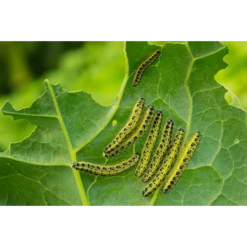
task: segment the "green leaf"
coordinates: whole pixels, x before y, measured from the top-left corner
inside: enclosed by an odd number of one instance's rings
[[[228,104],[224,98],[226,90],[214,81],[214,77],[217,72],[227,66],[223,59],[228,52],[227,47],[218,42],[197,42],[167,43],[161,47],[162,52],[158,60],[153,63],[144,73],[140,83],[136,88],[131,85],[135,71],[141,61],[145,60],[158,47],[144,42],[126,42],[126,56],[128,60],[127,74],[115,103],[108,107],[102,106],[93,100],[89,94],[83,91],[77,92],[68,92],[59,85],[52,85],[46,80],[44,94],[34,102],[30,108],[16,111],[8,101],[2,108],[4,114],[13,116],[14,119],[25,119],[37,126],[33,133],[20,143],[12,143],[8,151],[0,154],[0,205],[6,205],[184,205],[247,205],[247,151],[247,137],[246,112],[240,108]],[[80,173],[72,169],[72,161],[83,160],[101,164],[111,164],[119,162],[128,158],[136,151],[141,151],[145,136],[134,146],[112,160],[107,161],[102,155],[103,149],[114,137],[128,119],[133,106],[139,97],[145,97],[146,104],[151,104],[164,113],[164,120],[173,119],[175,123],[175,129],[182,127],[186,128],[186,139],[190,137],[195,131],[199,130],[203,136],[202,140],[186,171],[173,190],[167,195],[158,189],[153,195],[143,198],[141,192],[145,185],[134,174],[134,169],[116,177],[98,177],[90,174]]]

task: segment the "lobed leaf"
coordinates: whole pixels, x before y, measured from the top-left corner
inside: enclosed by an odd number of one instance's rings
[[[116,101],[108,107],[102,106],[93,100],[89,94],[83,91],[77,92],[68,92],[59,85],[53,85],[46,81],[44,94],[39,98],[28,108],[16,111],[8,101],[1,110],[6,115],[11,115],[15,119],[24,119],[37,126],[33,133],[20,143],[12,143],[7,151],[0,153],[0,205],[6,205],[184,205],[247,205],[247,151],[247,138],[246,111],[229,104],[224,99],[226,89],[218,84],[214,79],[215,74],[226,67],[223,57],[228,53],[227,47],[219,42],[197,42],[167,43],[160,48],[162,52],[160,56],[144,73],[140,84],[136,87],[131,86],[135,71],[139,64],[158,48],[145,42],[126,42],[126,56],[128,63],[125,80]],[[141,97],[145,97],[146,104],[151,104],[164,113],[163,125],[169,119],[173,119],[175,123],[175,130],[181,127],[186,129],[186,139],[199,130],[203,136],[202,140],[186,171],[173,190],[166,196],[160,189],[146,199],[142,196],[141,192],[145,185],[134,174],[134,169],[115,177],[100,177],[75,171],[71,166],[73,161],[82,160],[103,164],[112,164],[124,160],[132,155],[136,151],[140,152],[145,141],[144,135],[137,144],[112,160],[106,160],[102,155],[103,149],[114,137],[123,126],[127,120],[134,104]]]

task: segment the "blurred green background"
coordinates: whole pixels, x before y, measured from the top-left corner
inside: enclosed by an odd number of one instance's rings
[[[0,108],[9,99],[16,109],[25,107],[29,107],[32,102],[44,92],[43,80],[47,79],[53,84],[60,83],[65,89],[74,91],[82,89],[92,94],[93,99],[104,105],[108,105],[112,103],[118,94],[120,87],[125,75],[125,67],[124,42],[0,42]],[[219,71],[215,78],[219,83],[223,85],[239,98],[239,103],[243,108],[247,110],[247,42],[221,42],[229,46],[229,54],[223,59],[229,64],[226,69]],[[19,142],[32,132],[35,127],[23,120],[13,121],[11,116],[4,116],[1,112],[0,115],[0,151],[5,151],[8,147],[10,142]],[[231,97],[229,93],[226,98],[230,103]]]

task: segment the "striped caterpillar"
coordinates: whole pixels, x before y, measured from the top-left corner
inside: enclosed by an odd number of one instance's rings
[[[135,165],[138,164],[135,174],[140,177],[145,173],[141,181],[146,182],[152,179],[143,190],[143,196],[148,196],[164,182],[163,192],[168,193],[175,185],[187,167],[197,146],[200,142],[201,136],[200,132],[196,132],[183,148],[180,154],[178,155],[184,135],[184,129],[180,128],[177,132],[172,144],[170,146],[174,124],[172,120],[168,120],[163,130],[163,133],[155,151],[153,157],[152,155],[159,133],[163,115],[161,111],[155,111],[154,106],[149,105],[143,114],[142,111],[145,99],[140,98],[134,106],[129,120],[125,126],[121,130],[116,137],[104,150],[105,157],[111,158],[119,154],[139,139],[151,124],[151,127],[148,133],[141,155],[137,152],[134,156],[120,164],[104,166],[85,162],[74,162],[72,167],[77,170],[91,173],[95,175],[108,176],[117,175],[128,170]],[[178,158],[174,165],[173,165],[177,155]]]
[[[167,155],[162,162],[161,166],[153,178],[144,189],[142,193],[144,195],[142,196],[147,196],[153,192],[156,188],[160,186],[160,184],[164,181],[165,177],[168,173],[170,170],[179,151],[184,135],[184,129],[182,128],[180,128],[177,132],[175,137],[173,143],[172,143]]]
[[[112,176],[120,174],[128,170],[132,167],[137,164],[140,158],[140,154],[138,153],[137,153],[129,159],[120,164],[106,166],[104,165],[100,165],[87,162],[74,162],[72,166],[75,169],[81,171],[87,172],[95,175],[106,176]]]
[[[154,113],[154,107],[150,105],[149,105],[145,111],[144,114],[143,118],[139,121],[138,126],[134,131],[129,137],[129,138],[119,145],[116,145],[116,148],[110,151],[104,151],[104,156],[107,158],[111,158],[118,155],[131,145],[135,143],[145,132],[149,126],[152,121],[152,120]]]
[[[157,138],[159,134],[159,131],[163,115],[164,114],[160,111],[155,112],[155,116],[151,127],[149,131],[148,136],[144,145],[144,148],[141,154],[140,160],[138,164],[138,166],[136,170],[135,175],[140,177],[145,171],[147,167],[151,157]]]
[[[174,123],[172,120],[168,120],[164,128],[163,133],[163,134],[156,150],[154,156],[153,156],[151,161],[149,167],[145,173],[142,179],[143,182],[147,182],[148,181],[152,178],[160,164],[163,157],[169,147],[171,143],[173,129]]]
[[[166,193],[170,192],[170,191],[176,184],[184,172],[190,161],[197,147],[200,142],[201,138],[201,136],[200,132],[195,132],[197,133],[194,133],[190,140],[186,143],[179,156],[178,159],[175,164],[165,181],[165,183],[163,187],[163,192]]]
[[[135,88],[138,85],[142,77],[143,72],[158,58],[161,53],[161,51],[159,50],[157,50],[149,57],[138,67],[134,76],[134,78],[132,84]]]
[[[104,152],[105,154],[113,152],[117,149],[119,145],[123,143],[131,133],[136,128],[139,121],[141,117],[142,111],[142,110],[144,106],[145,99],[144,98],[140,98],[136,103],[134,107],[133,108],[129,121],[126,124],[120,131],[116,136],[112,142],[105,147]]]

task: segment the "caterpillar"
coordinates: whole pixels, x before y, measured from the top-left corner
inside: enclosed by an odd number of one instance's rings
[[[112,165],[107,166],[103,165],[94,164],[86,162],[74,162],[72,166],[75,169],[81,171],[87,172],[95,175],[106,176],[111,176],[120,174],[128,170],[132,167],[137,164],[140,158],[140,154],[138,153],[137,153],[134,155],[129,159],[120,164]]]
[[[106,152],[111,152],[116,149],[116,148],[120,143],[121,145],[123,141],[127,139],[127,138],[130,134],[136,127],[140,119],[145,100],[144,98],[140,98],[136,103],[134,106],[129,120],[126,124],[120,131],[111,143],[106,146],[104,150]]]
[[[149,126],[152,120],[154,113],[154,107],[150,105],[149,105],[145,111],[142,120],[138,123],[138,127],[137,128],[130,136],[125,142],[119,145],[116,145],[116,148],[112,150],[110,151],[112,152],[104,152],[104,156],[107,158],[111,158],[118,155],[131,145],[135,143],[137,139],[139,139],[147,129]]]
[[[144,195],[142,196],[147,196],[153,192],[156,188],[160,186],[160,185],[164,180],[170,169],[179,151],[184,135],[184,129],[182,128],[180,128],[177,132],[173,142],[171,146],[167,155],[162,162],[161,166],[153,178],[144,189],[142,193]]]
[[[166,179],[163,188],[163,192],[165,193],[169,193],[170,191],[176,184],[184,172],[190,161],[201,139],[201,135],[199,131],[195,133],[194,133],[190,140],[187,142],[182,150],[180,155],[173,168]]]
[[[174,123],[172,120],[168,120],[164,128],[163,133],[163,134],[156,150],[154,156],[153,156],[149,166],[142,179],[143,182],[147,182],[148,181],[152,178],[160,164],[161,164],[161,161],[164,156],[164,155],[171,143],[173,129]]]
[[[157,111],[155,114],[154,121],[153,119],[152,126],[149,131],[146,141],[144,145],[144,148],[141,154],[140,160],[137,167],[135,174],[135,175],[140,177],[145,171],[147,167],[151,157],[153,148],[154,148],[157,138],[159,134],[159,131],[163,115],[164,114],[160,111]]]
[[[135,88],[138,85],[142,77],[143,72],[158,58],[161,53],[161,51],[159,50],[157,50],[149,57],[138,67],[134,76],[134,78],[132,82],[132,84]]]

